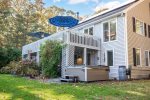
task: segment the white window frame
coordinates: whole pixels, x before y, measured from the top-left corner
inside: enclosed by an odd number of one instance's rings
[[[136,58],[136,66],[139,67],[139,66],[142,67],[141,64],[142,66],[142,57],[141,52],[142,54],[141,49],[142,48],[135,48],[136,50],[139,49],[140,51],[140,65],[137,65],[137,57]],[[136,55],[137,56],[137,52]]]
[[[150,52],[149,54],[150,51],[149,50],[145,50],[144,54],[145,53],[148,52],[148,66],[146,64],[146,54],[145,57],[145,66],[147,67],[150,66]]]
[[[93,36],[94,34],[94,26],[89,26],[91,27],[84,28],[83,31],[84,34],[87,34],[85,33],[84,32],[87,28],[88,32],[87,35],[89,35]],[[92,28],[93,28],[93,35],[89,34],[89,29]]]
[[[114,18],[103,22],[102,24],[102,28],[103,36],[103,40],[104,43],[117,41],[117,32],[118,34],[117,29],[118,29],[117,18]],[[116,24],[116,39],[114,40],[110,40],[110,22],[113,21],[115,20]],[[105,40],[104,35],[104,30],[103,29],[104,29],[103,25],[106,23],[108,23],[109,29],[109,37],[108,41],[104,41]]]
[[[137,18],[135,18],[135,25],[136,33],[140,35],[145,36],[145,33],[144,22],[140,20]],[[137,21],[140,21],[138,22],[142,23],[143,27],[143,33],[138,33],[137,30],[137,23],[136,25]],[[141,26],[140,25],[140,27],[141,27]]]

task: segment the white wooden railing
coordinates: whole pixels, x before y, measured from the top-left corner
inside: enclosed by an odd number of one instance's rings
[[[100,48],[100,39],[91,35],[89,35],[81,33],[74,32],[68,31],[67,34],[64,34],[63,39],[66,43],[71,44],[83,46],[87,46],[92,47]]]

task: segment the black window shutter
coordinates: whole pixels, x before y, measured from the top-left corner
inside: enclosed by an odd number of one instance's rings
[[[136,50],[137,49],[133,48],[133,63],[135,67],[136,65]]]
[[[133,32],[136,32],[136,24],[135,17],[132,18],[133,24]]]
[[[144,25],[145,37],[147,37],[147,26],[145,22]]]
[[[150,25],[148,25],[148,35],[150,39]]]

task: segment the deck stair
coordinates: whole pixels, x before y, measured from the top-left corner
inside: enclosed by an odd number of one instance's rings
[[[61,78],[61,80],[60,78],[61,82],[78,82],[78,76],[70,75],[65,75],[65,78]]]

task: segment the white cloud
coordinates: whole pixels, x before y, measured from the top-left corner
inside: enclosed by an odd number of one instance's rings
[[[62,1],[60,0],[53,0],[54,3]]]
[[[110,2],[105,3],[103,2],[99,3],[94,9],[94,11],[98,11],[98,10],[107,8],[110,9],[120,5],[121,3],[118,1],[112,1]]]
[[[100,1],[98,0],[69,0],[69,4],[76,4],[89,2],[89,1],[97,3]]]

